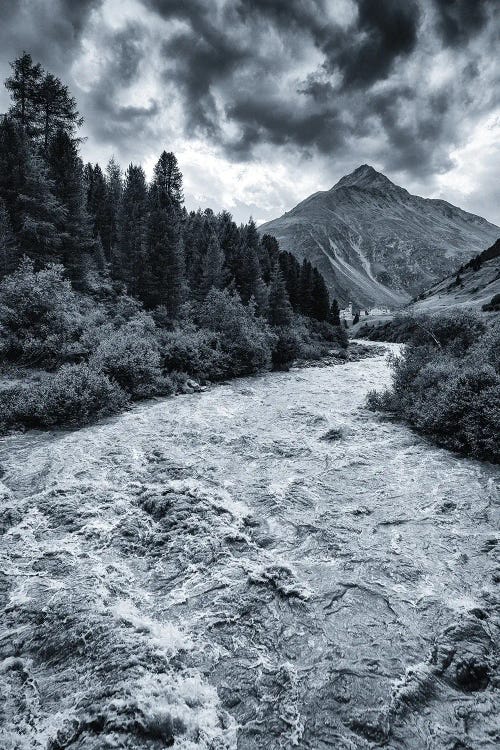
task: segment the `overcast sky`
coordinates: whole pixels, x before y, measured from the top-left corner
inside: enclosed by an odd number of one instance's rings
[[[367,162],[410,191],[428,197],[440,197],[500,224],[500,0],[0,0],[0,73],[4,79],[9,73],[8,62],[25,50],[69,85],[85,118],[83,159],[105,163],[113,153],[125,168],[130,161],[143,163],[148,173],[163,149],[175,151],[183,171],[187,207],[229,208],[239,222],[251,215],[259,222],[276,217],[313,192],[331,187],[340,177]],[[0,112],[8,107],[7,91],[1,90]]]

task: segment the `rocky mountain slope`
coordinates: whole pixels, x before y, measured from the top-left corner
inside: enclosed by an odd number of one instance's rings
[[[488,249],[460,268],[458,273],[445,278],[418,296],[411,309],[420,312],[432,312],[455,307],[469,307],[481,309],[486,305],[486,311],[496,312],[493,308],[500,308],[500,304],[492,304],[492,300],[496,295],[500,296],[500,238]]]
[[[314,194],[280,217],[261,226],[258,231],[276,236],[282,248],[292,252],[302,259],[306,257],[323,273],[332,293],[344,303],[350,300],[361,306],[383,305],[393,307],[404,305],[414,296],[451,272],[498,238],[500,229],[482,218],[466,212],[442,200],[426,199],[411,194],[368,165],[363,165],[342,179],[331,189]]]

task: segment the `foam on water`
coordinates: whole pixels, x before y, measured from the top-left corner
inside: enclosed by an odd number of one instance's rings
[[[267,750],[290,748],[365,750],[383,744],[394,749],[493,748],[499,739],[494,723],[498,684],[496,641],[498,634],[498,472],[494,467],[460,458],[430,445],[403,426],[382,420],[364,408],[365,393],[389,380],[383,355],[362,361],[244,379],[198,394],[141,404],[117,418],[71,433],[32,433],[3,440],[0,462],[5,472],[0,489],[0,607],[0,748],[7,750],[80,750],[184,748]]]

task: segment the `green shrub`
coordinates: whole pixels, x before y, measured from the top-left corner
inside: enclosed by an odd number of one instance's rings
[[[319,321],[312,318],[307,320],[307,325],[310,331],[312,337],[319,341],[328,343],[345,348],[348,346],[348,336],[345,327],[338,325],[333,325],[326,321]]]
[[[460,313],[455,316],[447,315],[418,317],[410,345],[405,347],[401,356],[392,358],[393,380],[391,388],[381,394],[369,393],[368,404],[371,408],[391,411],[408,422],[419,431],[430,436],[442,445],[465,454],[496,462],[500,462],[500,442],[498,438],[498,426],[500,422],[500,323],[488,328],[480,317],[472,313]]]
[[[276,337],[272,352],[272,359],[273,369],[278,370],[287,369],[293,360],[302,355],[303,349],[303,339],[301,335],[301,331],[291,326],[286,327],[275,327],[273,331]]]
[[[79,340],[84,330],[102,318],[103,314],[99,307],[75,294],[69,281],[64,278],[64,267],[57,265],[50,265],[43,269],[35,272],[32,260],[25,259],[14,273],[4,278],[0,284],[0,353],[7,358],[16,362],[50,369],[65,361],[79,360],[83,353]]]
[[[254,306],[250,304],[245,306],[237,295],[230,294],[227,290],[222,291],[215,289],[211,289],[198,313],[198,322],[201,327],[219,334],[221,350],[228,356],[226,376],[239,376],[269,369],[271,365],[271,352],[275,338],[264,319],[256,316]]]
[[[121,388],[104,374],[85,364],[63,365],[55,374],[46,374],[39,383],[29,385],[17,385],[0,393],[0,426],[4,429],[11,426],[40,427],[44,428],[59,425],[78,426],[86,424],[94,419],[118,412],[126,406],[128,398]]]
[[[450,352],[455,356],[460,356],[486,333],[487,325],[483,317],[473,311],[463,310],[456,310],[433,315],[426,314],[410,317],[410,331],[409,342],[415,346],[426,345],[433,347],[437,346]]]
[[[173,392],[172,380],[162,375],[158,336],[153,319],[144,313],[140,313],[117,329],[107,326],[104,335],[91,357],[90,362],[93,367],[103,372],[115,381],[135,399],[145,398],[157,395],[168,394]]]
[[[320,321],[299,315],[295,315],[289,326],[274,327],[273,332],[276,337],[272,352],[273,369],[286,369],[295,359],[312,360],[318,360],[325,356],[334,348],[346,348],[348,341],[347,334],[344,328],[333,326],[325,321]]]
[[[229,354],[222,351],[221,346],[220,335],[216,332],[204,329],[198,329],[192,324],[187,324],[183,327],[177,328],[173,331],[164,332],[161,337],[161,352],[162,366],[166,372],[172,372],[185,373],[199,380],[206,381],[216,381],[224,378],[232,366]]]
[[[489,303],[483,305],[481,310],[486,311],[495,312],[500,311],[500,294],[495,294],[492,298]]]

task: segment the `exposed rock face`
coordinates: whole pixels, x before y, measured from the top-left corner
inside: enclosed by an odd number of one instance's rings
[[[279,218],[260,226],[258,231],[276,236],[283,250],[291,251],[300,259],[307,258],[322,271],[332,293],[344,303],[350,299],[361,306],[382,305],[394,307],[404,304],[417,294],[456,269],[474,255],[490,245],[500,235],[500,229],[482,218],[466,212],[442,200],[425,199],[411,194],[368,165],[363,165],[339,181],[331,190],[316,193]]]

